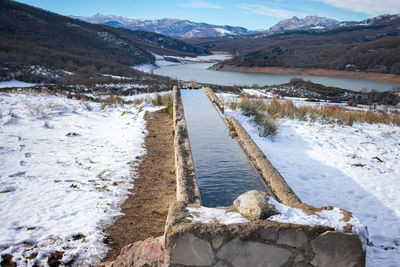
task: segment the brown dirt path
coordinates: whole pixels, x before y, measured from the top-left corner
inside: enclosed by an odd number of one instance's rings
[[[148,134],[145,141],[145,146],[147,150],[147,154],[139,158],[140,162],[137,171],[137,176],[134,181],[134,187],[131,191],[131,194],[121,207],[122,211],[125,215],[121,217],[112,225],[106,231],[110,250],[107,255],[103,260],[108,261],[114,260],[124,246],[137,241],[143,240],[151,236],[157,237],[163,235],[167,215],[169,206],[175,198],[176,184],[174,166],[174,144],[172,132],[172,120],[167,112],[163,110],[151,113],[147,112],[144,117],[147,122],[147,126]]]

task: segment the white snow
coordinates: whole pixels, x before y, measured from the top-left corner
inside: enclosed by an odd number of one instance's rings
[[[336,207],[331,210],[323,210],[313,215],[306,214],[303,210],[289,207],[282,204],[270,197],[269,203],[273,205],[277,210],[280,214],[269,217],[268,219],[271,220],[280,222],[297,224],[314,226],[318,225],[323,226],[327,226],[339,231],[344,231],[344,227],[348,224],[352,224],[352,232],[358,235],[363,244],[364,250],[367,244],[368,238],[368,232],[366,226],[362,224],[358,218],[352,216],[349,221],[343,221],[345,215],[343,213],[340,209]]]
[[[109,74],[102,74],[103,77],[110,77],[114,79],[123,80],[133,80],[133,78],[126,77],[122,76],[120,76]]]
[[[127,196],[134,174],[132,167],[136,164],[135,158],[145,153],[143,144],[146,133],[145,122],[143,118],[144,112],[139,112],[139,108],[130,105],[102,108],[100,103],[86,102],[53,96],[21,94],[0,94],[0,161],[2,165],[0,169],[0,254],[11,253],[20,266],[32,266],[37,259],[41,265],[45,265],[47,256],[54,251],[65,251],[63,262],[75,259],[74,265],[79,266],[97,263],[106,252],[106,247],[102,241],[104,237],[103,229],[113,221],[120,213],[119,206]],[[26,261],[26,257],[38,252],[36,259]],[[83,238],[78,240],[80,234]]]
[[[285,119],[278,120],[279,127],[277,136],[273,139],[259,137],[256,127],[252,124],[248,117],[243,116],[240,112],[226,109],[226,115],[235,117],[243,126],[256,143],[282,175],[301,200],[316,207],[331,205],[345,209],[351,212],[367,226],[371,243],[367,249],[367,266],[398,266],[400,259],[400,127],[380,124],[355,124],[351,127],[332,124],[313,123],[295,120]]]
[[[141,65],[137,65],[132,67],[133,69],[143,72],[148,73],[152,73],[152,71],[157,67],[151,64],[143,64]]]
[[[34,83],[28,83],[20,81],[14,80],[10,80],[12,81],[6,81],[0,82],[0,88],[20,87],[23,88],[28,87],[32,87],[38,85]]]
[[[230,34],[234,34],[232,32],[223,28],[214,28],[214,30],[218,32],[222,35]]]
[[[192,217],[186,218],[192,222],[213,223],[230,224],[237,223],[245,223],[250,221],[243,217],[240,213],[236,212],[231,212],[224,209],[210,208],[201,206],[200,208],[194,208],[186,207]]]

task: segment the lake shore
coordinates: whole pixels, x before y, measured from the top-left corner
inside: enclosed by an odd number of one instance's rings
[[[319,69],[290,68],[274,67],[241,67],[217,64],[210,67],[209,70],[236,72],[258,73],[277,74],[289,74],[293,75],[316,76],[321,76],[339,78],[358,79],[365,80],[369,80],[383,82],[387,82],[400,83],[400,75],[391,74],[387,74],[367,72],[341,71],[337,70]]]

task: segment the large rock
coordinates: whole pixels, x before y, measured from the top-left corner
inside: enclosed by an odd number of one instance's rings
[[[277,267],[287,263],[289,259],[292,254],[289,250],[272,245],[261,243],[249,241],[243,241],[239,238],[235,238],[223,246],[218,253],[217,256],[220,259],[230,263],[233,267],[254,266],[262,266]]]
[[[321,235],[311,242],[312,250],[314,251],[315,255],[314,259],[310,262],[313,266],[334,267],[338,266],[355,267],[360,267],[365,265],[365,254],[362,248],[362,244],[356,235],[352,234],[348,234],[341,232],[334,231],[329,231]]]
[[[212,265],[216,260],[212,247],[210,243],[197,237],[191,233],[186,233],[176,239],[176,243],[171,256],[170,263],[172,265],[176,264],[180,265],[199,266],[205,266]]]
[[[268,202],[270,196],[267,193],[255,190],[251,190],[241,195],[234,201],[233,206],[244,216],[252,220],[265,219],[271,216],[279,213],[272,204]]]
[[[153,266],[157,266],[157,263],[163,260],[164,254],[164,250],[161,237],[157,238],[151,237],[143,241],[139,241],[129,245],[121,249],[121,253],[114,262],[112,266],[115,267],[130,267]]]
[[[299,248],[305,245],[306,244],[308,239],[306,235],[302,229],[298,228],[299,229],[294,229],[284,230],[279,233],[279,239],[277,240],[277,244],[285,245],[293,247]]]

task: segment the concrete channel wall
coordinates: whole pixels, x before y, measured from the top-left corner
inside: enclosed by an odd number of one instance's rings
[[[256,266],[333,266],[351,266],[358,267],[365,266],[365,252],[362,241],[359,236],[351,232],[352,225],[348,223],[347,231],[338,231],[328,226],[312,226],[278,222],[267,219],[260,219],[248,218],[250,222],[244,223],[224,224],[216,220],[210,223],[198,222],[193,222],[193,216],[198,212],[190,213],[188,208],[200,208],[200,196],[193,165],[181,98],[179,90],[175,86],[173,91],[174,101],[174,113],[177,190],[177,201],[170,206],[164,234],[164,266],[225,266],[229,267]],[[260,172],[266,169],[263,174],[267,177],[267,184],[272,187],[277,199],[288,206],[309,206],[301,202],[289,187],[281,176],[261,152],[253,147],[251,139],[237,121],[225,120],[233,125],[239,137],[244,148],[249,147],[246,151]],[[221,111],[218,98],[210,97],[211,101],[216,104]],[[343,211],[343,220],[349,222],[349,218],[344,218],[351,213]],[[230,211],[237,211],[233,206],[220,208]],[[208,96],[216,95],[205,90]],[[331,209],[328,207],[317,210]]]
[[[175,158],[175,169],[177,181],[177,201],[183,201],[190,204],[195,203],[200,204],[200,195],[194,168],[187,128],[180,91],[175,85],[173,91],[173,110],[174,132]]]

